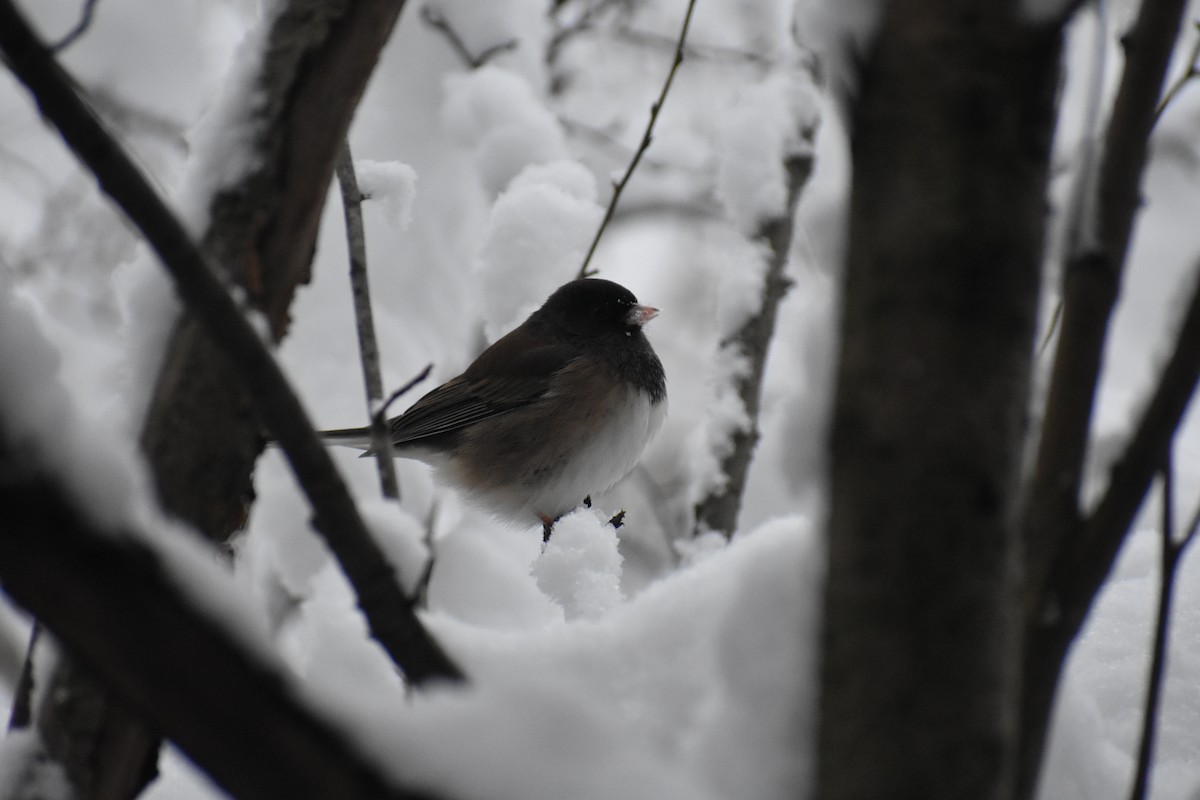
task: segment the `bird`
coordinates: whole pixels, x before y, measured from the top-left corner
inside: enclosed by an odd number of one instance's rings
[[[667,407],[665,370],[642,329],[660,310],[638,302],[634,294],[620,284],[600,278],[580,278],[562,285],[524,322],[483,351],[461,374],[441,384],[387,423],[396,456],[420,460],[432,466],[439,481],[460,489],[470,501],[500,519],[517,525],[541,522],[547,541],[555,520],[615,485],[637,465],[643,451],[662,425]],[[319,432],[326,443],[364,448],[372,455],[370,428],[352,428]]]

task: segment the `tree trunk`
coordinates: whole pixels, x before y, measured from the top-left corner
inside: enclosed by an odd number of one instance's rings
[[[1021,640],[1015,502],[1031,366],[1046,213],[1046,189],[1061,46],[1059,26],[1029,27],[1007,3],[898,0],[887,7],[853,102],[853,181],[831,455],[829,568],[825,592],[816,796],[829,800],[854,797],[1008,798],[1013,786]]]

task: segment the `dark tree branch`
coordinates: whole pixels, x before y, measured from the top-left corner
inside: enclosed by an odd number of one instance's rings
[[[1184,552],[1200,527],[1200,510],[1193,517],[1191,523],[1181,538],[1175,538],[1174,511],[1174,465],[1169,450],[1162,472],[1162,499],[1159,597],[1148,684],[1143,713],[1143,723],[1134,778],[1130,793],[1130,800],[1142,800],[1146,797],[1157,735],[1157,725],[1168,647],[1172,599],[1179,563]]]
[[[71,83],[8,0],[0,0],[0,47],[8,58],[12,70],[34,95],[41,110],[147,240],[175,281],[176,289],[203,330],[220,347],[247,386],[261,416],[283,448],[297,478],[313,506],[315,523],[355,590],[370,631],[409,680],[416,684],[439,678],[462,678],[462,674],[421,625],[382,553],[365,526],[350,495],[277,364],[201,252],[137,168],[71,88]]]
[[[759,422],[763,376],[770,344],[774,335],[778,308],[792,283],[785,272],[795,227],[795,212],[803,189],[812,171],[813,162],[811,154],[790,156],[782,166],[786,175],[787,198],[782,216],[764,221],[754,239],[768,246],[767,267],[764,277],[761,306],[721,346],[742,354],[748,360],[748,370],[734,380],[735,390],[747,416],[747,426],[732,433],[729,453],[721,459],[720,470],[727,480],[699,502],[695,510],[695,532],[718,531],[730,538],[735,531],[751,461],[760,436]]]
[[[470,49],[442,12],[431,5],[426,4],[421,7],[420,17],[430,27],[440,32],[466,65],[472,69],[477,69],[488,63],[491,59],[504,52],[515,50],[519,45],[519,40],[511,39],[489,47],[477,54],[473,54]]]
[[[385,421],[388,410],[393,403],[427,378],[434,364],[430,363],[403,385],[391,393],[386,400],[382,402],[374,412],[375,421]]]
[[[238,141],[252,167],[208,199],[208,223],[200,249],[266,316],[275,339],[286,330],[290,300],[297,284],[307,280],[321,211],[327,193],[337,148],[345,136],[349,121],[404,2],[396,0],[359,0],[353,3],[331,3],[326,0],[283,0],[267,21],[254,72],[242,78],[254,85],[234,124],[249,141]],[[163,508],[221,546],[243,525],[252,496],[251,471],[261,449],[262,423],[255,414],[255,402],[222,351],[193,315],[183,314],[169,337],[140,437]],[[41,709],[36,720],[45,742],[62,741],[67,747],[48,756],[65,766],[80,800],[125,800],[139,793],[145,764],[153,765],[159,740],[65,655],[55,668],[67,678],[54,684],[65,702]],[[104,786],[103,793],[91,793],[89,785]],[[86,765],[87,770],[72,770],[71,764]]]
[[[1072,642],[1082,626],[1095,595],[1107,577],[1121,545],[1167,453],[1172,438],[1200,381],[1200,349],[1194,345],[1200,338],[1200,279],[1198,280],[1171,355],[1125,449],[1112,468],[1109,486],[1097,505],[1075,534],[1067,539],[1049,574],[1046,612],[1032,628],[1025,678],[1047,694],[1036,698],[1028,694],[1025,702],[1040,701],[1033,709],[1047,712],[1061,665]],[[1200,278],[1200,262],[1195,269]]]
[[[348,140],[340,151],[335,169],[343,203],[349,258],[349,268],[359,345],[373,449],[378,469],[383,497],[396,499],[400,497],[390,432],[382,415],[377,412],[383,402],[383,393],[379,350],[374,326],[368,274],[365,235],[362,213],[363,197],[359,189]]]
[[[41,633],[41,626],[36,620],[32,626],[19,679],[13,691],[13,701],[8,724],[10,731],[29,727],[33,721],[32,701],[34,689],[34,671],[33,658]]]
[[[1114,470],[1108,498],[1086,522],[1081,518],[1079,499],[1092,413],[1111,313],[1116,303],[1135,216],[1140,206],[1140,184],[1163,82],[1186,5],[1185,0],[1144,0],[1133,30],[1125,39],[1126,64],[1106,133],[1096,188],[1094,237],[1082,236],[1079,247],[1069,254],[1064,275],[1061,324],[1027,506],[1022,515],[1026,553],[1026,639],[1022,707],[1022,756],[1018,771],[1018,798],[1032,797],[1039,772],[1054,695],[1069,643],[1074,637],[1159,463],[1167,439],[1159,428],[1172,414],[1142,417],[1155,430],[1133,440],[1150,451],[1149,467],[1141,456],[1135,456],[1136,468]]]
[[[1064,274],[1061,325],[1025,521],[1029,579],[1032,590],[1041,592],[1050,562],[1056,557],[1059,544],[1079,523],[1078,501],[1095,394],[1110,315],[1117,298],[1133,223],[1140,204],[1140,181],[1164,77],[1181,20],[1186,0],[1145,0],[1134,29],[1127,38],[1125,69],[1105,139],[1096,187],[1096,219],[1082,224],[1095,230],[1098,242],[1085,235],[1069,255]]]
[[[665,79],[657,100],[652,104],[649,118],[640,143],[621,179],[613,185],[613,193],[603,218],[585,256],[578,272],[579,279],[596,274],[594,270],[589,270],[589,264],[601,238],[613,216],[621,195],[646,151],[652,143],[654,127],[678,69],[684,58],[684,48],[696,0],[689,0],[681,26],[670,68]]]
[[[36,615],[77,659],[103,678],[126,702],[172,740],[233,797],[294,800],[362,797],[428,799],[430,794],[402,790],[350,746],[343,735],[299,703],[281,676],[249,655],[223,626],[213,621],[177,588],[159,556],[127,531],[100,529],[77,508],[76,499],[52,478],[32,473],[26,460],[18,469],[0,444],[0,459],[6,463],[0,479],[0,505],[5,511],[6,531],[0,538],[0,585],[14,600]]]

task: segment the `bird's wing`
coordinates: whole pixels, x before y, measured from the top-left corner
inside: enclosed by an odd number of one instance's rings
[[[511,347],[502,339],[478,358],[466,372],[431,391],[391,423],[393,442],[400,445],[457,431],[482,420],[503,414],[535,402],[546,395],[553,377],[574,359],[576,352],[571,348],[558,344],[551,344],[538,347]]]

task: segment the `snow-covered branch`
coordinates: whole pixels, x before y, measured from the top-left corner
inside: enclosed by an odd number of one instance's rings
[[[725,480],[697,504],[695,512],[696,532],[717,531],[728,537],[735,531],[752,456],[759,439],[759,421],[763,376],[780,305],[792,283],[785,273],[794,232],[796,206],[813,167],[811,153],[789,156],[782,165],[786,175],[787,194],[786,209],[783,215],[764,220],[755,239],[767,246],[767,268],[763,278],[760,306],[721,345],[722,350],[729,350],[743,364],[732,377],[733,389],[745,414],[740,424],[731,430],[718,468]]]
[[[293,469],[313,505],[316,525],[356,590],[372,633],[410,680],[417,684],[432,678],[459,677],[459,671],[417,620],[381,550],[371,537],[349,493],[278,366],[247,317],[240,310],[205,256],[196,248],[187,232],[116,142],[108,134],[71,87],[71,82],[10,3],[0,0],[0,44],[14,72],[33,93],[46,117],[51,120],[104,188],[142,232],[175,280],[175,285],[200,329],[218,346],[249,390],[260,416],[287,453]],[[329,180],[338,137],[331,151],[324,179]],[[273,297],[269,307],[280,307]],[[307,205],[320,209],[313,200]]]
[[[105,681],[130,706],[173,741],[234,798],[324,799],[333,797],[430,798],[428,794],[402,790],[374,764],[363,758],[342,734],[299,701],[276,670],[254,656],[224,626],[208,616],[178,586],[158,554],[131,532],[101,527],[77,507],[77,499],[53,477],[29,470],[27,457],[16,460],[10,445],[0,445],[4,478],[0,485],[0,505],[5,511],[5,535],[0,538],[0,582],[5,592],[40,619],[72,653]]]
[[[798,71],[767,81],[748,95],[726,134],[726,153],[718,188],[730,216],[749,237],[764,262],[758,274],[749,279],[744,299],[736,292],[724,292],[718,302],[727,307],[722,317],[719,362],[728,366],[726,373],[718,375],[718,392],[731,392],[732,419],[710,419],[709,446],[719,463],[695,506],[695,532],[717,531],[728,537],[735,532],[749,469],[758,440],[763,377],[780,305],[792,283],[785,273],[793,241],[796,207],[813,168],[812,147],[818,120],[814,93],[807,74]],[[733,264],[725,269],[744,270],[749,266]]]

